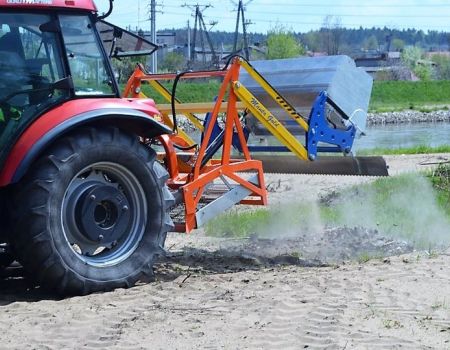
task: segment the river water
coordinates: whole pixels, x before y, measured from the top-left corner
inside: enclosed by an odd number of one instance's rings
[[[450,123],[437,122],[435,123],[425,123],[395,124],[379,125],[371,126],[366,129],[366,135],[356,139],[354,143],[353,151],[357,153],[358,150],[364,150],[378,148],[402,148],[418,146],[422,145],[434,147],[444,145],[450,145]],[[259,136],[251,134],[248,141],[249,145],[260,145],[269,146],[280,145],[274,136],[264,136],[262,140]],[[191,132],[190,135],[196,142],[200,142],[200,132]],[[304,138],[300,138],[301,142],[304,143]]]
[[[382,148],[399,148],[425,145],[434,147],[444,145],[450,145],[450,123],[414,123],[410,124],[391,124],[382,126],[378,125],[368,127],[366,131],[367,135],[355,140],[354,151],[365,149]]]

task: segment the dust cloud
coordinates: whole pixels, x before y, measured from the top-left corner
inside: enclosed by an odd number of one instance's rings
[[[425,250],[446,248],[450,243],[450,221],[437,201],[437,194],[428,180],[420,175],[407,175],[396,178],[381,179],[371,183],[353,187],[318,201],[312,201],[281,206],[271,210],[269,224],[258,227],[255,237],[268,240],[272,250],[278,245],[284,246],[286,252],[294,250],[296,244],[299,252],[308,252],[308,257],[315,257],[327,262],[331,256],[336,260],[356,257],[366,254],[373,256],[382,256],[400,254],[416,249]],[[261,241],[256,241],[256,245],[262,247]]]
[[[421,248],[427,248],[437,245],[450,245],[450,221],[442,208],[438,205],[437,194],[430,182],[423,176],[416,174],[402,177],[396,180],[396,186],[387,190],[378,186],[363,186],[359,189],[346,193],[336,200],[332,201],[331,205],[336,205],[340,223],[349,226],[356,225],[379,230],[384,234],[393,237],[405,239]]]

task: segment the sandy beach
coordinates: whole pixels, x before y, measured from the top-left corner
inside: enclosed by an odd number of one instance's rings
[[[439,252],[413,251],[399,254],[362,261],[354,259],[326,263],[300,257],[281,260],[267,255],[261,240],[240,242],[232,239],[207,237],[201,229],[190,235],[170,234],[166,245],[169,250],[168,257],[156,265],[156,282],[126,290],[58,300],[38,289],[31,289],[19,266],[3,271],[0,283],[0,301],[1,349],[9,349],[263,349],[450,349],[450,249]],[[369,178],[358,177],[269,175],[266,182],[275,186],[270,193],[270,206],[288,202],[299,195],[313,199],[352,185],[373,180]],[[432,166],[422,164],[449,161],[450,154],[420,156],[387,156],[391,174],[417,170]],[[339,230],[335,237],[343,237]],[[337,240],[328,240],[329,245]]]

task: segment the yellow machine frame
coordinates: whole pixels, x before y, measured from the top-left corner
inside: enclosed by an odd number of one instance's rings
[[[301,160],[308,160],[308,153],[306,149],[292,133],[290,133],[276,117],[239,81],[237,80],[231,83],[231,87],[240,100],[236,108],[241,110],[246,109],[277,138],[278,141],[285,146]],[[228,69],[234,67],[243,68],[286,113],[307,133],[309,129],[308,124],[303,116],[299,114],[293,106],[287,101],[252,67],[250,63],[239,57],[235,57]],[[145,73],[142,66],[138,66],[129,80],[124,92],[124,96],[129,97],[146,97],[142,92],[141,86],[142,82],[147,82],[164,98],[170,103],[173,95],[162,85],[160,81],[165,80],[171,80],[176,78],[176,74],[151,74]],[[203,132],[204,129],[195,113],[204,113],[212,111],[214,107],[215,103],[183,103],[175,97],[176,109],[180,114],[184,114],[197,129]],[[187,73],[181,77],[182,79],[224,77],[227,70],[220,71],[200,72]],[[173,121],[170,117],[171,109],[169,105],[159,105],[157,106],[160,111],[163,120],[166,125],[173,127]],[[187,145],[194,145],[195,143],[184,131],[180,130],[178,132]],[[226,104],[222,105],[223,112],[227,110]]]

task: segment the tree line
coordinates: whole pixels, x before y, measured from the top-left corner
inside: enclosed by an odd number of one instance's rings
[[[448,50],[450,43],[450,33],[442,31],[425,31],[412,28],[408,29],[391,29],[386,27],[378,28],[345,28],[340,25],[339,18],[325,18],[323,27],[317,30],[313,30],[303,33],[290,31],[307,50],[315,52],[350,54],[366,50],[385,50],[386,44],[390,39],[392,51],[399,51],[408,46],[416,46],[421,48],[425,51],[431,51]],[[234,36],[234,32],[216,31],[211,31],[210,35],[216,49],[220,47],[230,48],[233,42]],[[270,28],[267,33],[250,33],[250,44],[258,46],[266,46],[268,36],[275,28]],[[176,44],[180,46],[187,45],[187,29],[165,29],[176,33]]]
[[[390,80],[404,79],[408,75],[407,68],[422,80],[441,79],[450,79],[450,57],[440,55],[434,56],[426,54],[430,51],[447,51],[449,47],[450,33],[433,31],[425,32],[413,29],[393,30],[386,28],[366,28],[350,29],[341,27],[339,18],[327,17],[324,22],[324,26],[320,30],[310,31],[306,33],[296,33],[281,25],[277,25],[268,30],[267,34],[257,33],[252,33],[250,37],[252,45],[259,46],[260,50],[254,51],[252,59],[271,59],[297,57],[306,55],[308,51],[323,53],[329,55],[344,54],[355,57],[373,54],[377,56],[388,50],[401,52],[401,61],[397,61],[398,67],[385,76],[380,76],[379,79]],[[159,66],[160,71],[176,71],[185,69],[188,65],[187,58],[179,49],[165,54]],[[209,33],[216,49],[221,47],[226,51],[231,52],[234,37],[234,33],[217,31]],[[145,64],[145,58],[134,58],[136,59],[118,62],[117,69],[122,77],[127,77],[132,71],[138,60]],[[170,31],[175,32],[175,44],[179,47],[187,46],[187,29],[172,29]]]

